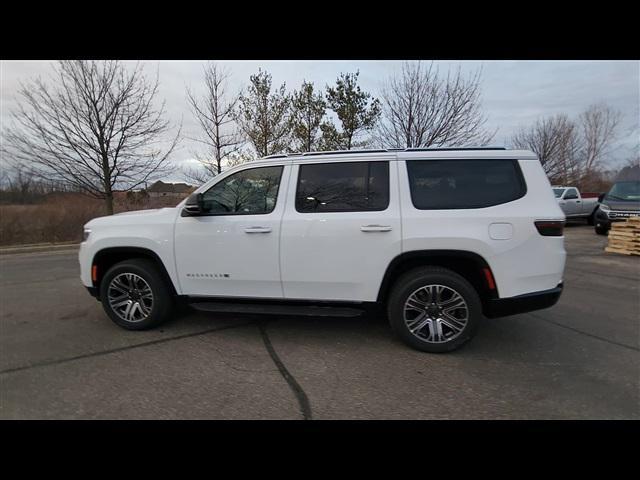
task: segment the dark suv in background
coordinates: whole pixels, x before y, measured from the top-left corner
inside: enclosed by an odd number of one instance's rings
[[[618,221],[622,221],[631,216],[640,216],[640,166],[634,166],[623,170],[614,184],[608,192],[599,198],[600,204],[598,209],[595,214],[595,230],[597,234],[605,235],[611,227],[612,222]]]

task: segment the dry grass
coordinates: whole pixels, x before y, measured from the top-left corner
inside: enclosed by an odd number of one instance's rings
[[[45,202],[35,205],[0,205],[0,245],[6,246],[13,245],[75,241],[79,242],[82,238],[82,226],[90,220],[96,217],[105,215],[104,202],[77,194],[59,194],[49,196]],[[126,211],[175,206],[181,200],[176,198],[165,198],[147,199],[140,202],[131,202],[124,196],[115,200],[114,208],[116,213]]]

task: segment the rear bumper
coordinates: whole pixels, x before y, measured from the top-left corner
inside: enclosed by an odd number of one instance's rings
[[[513,297],[489,300],[485,306],[484,313],[487,318],[495,318],[518,314],[542,309],[550,307],[556,304],[562,292],[563,285],[561,282],[557,287],[549,290],[520,295]]]

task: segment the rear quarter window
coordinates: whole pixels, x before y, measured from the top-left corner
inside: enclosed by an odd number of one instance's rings
[[[482,208],[507,203],[523,197],[526,192],[526,185],[517,160],[406,160],[412,201],[415,208],[423,210],[442,209],[459,209]]]

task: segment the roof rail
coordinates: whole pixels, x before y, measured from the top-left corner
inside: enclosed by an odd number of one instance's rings
[[[347,154],[370,153],[385,153],[390,151],[386,149],[382,149],[374,150],[365,149],[363,150],[348,150],[328,151],[312,152],[308,152],[302,153],[302,156],[313,156],[322,155],[343,154]]]
[[[506,150],[506,147],[437,147],[435,148],[428,147],[424,148],[407,148],[403,150],[409,152],[428,151],[472,151],[495,150]]]
[[[507,150],[507,147],[425,147],[423,148],[397,148],[375,149],[345,150],[322,151],[308,152],[277,154],[261,157],[263,159],[271,159],[284,158],[292,156],[318,156],[340,154],[340,155],[370,153],[386,153],[399,151],[410,152],[443,151],[484,151]]]

